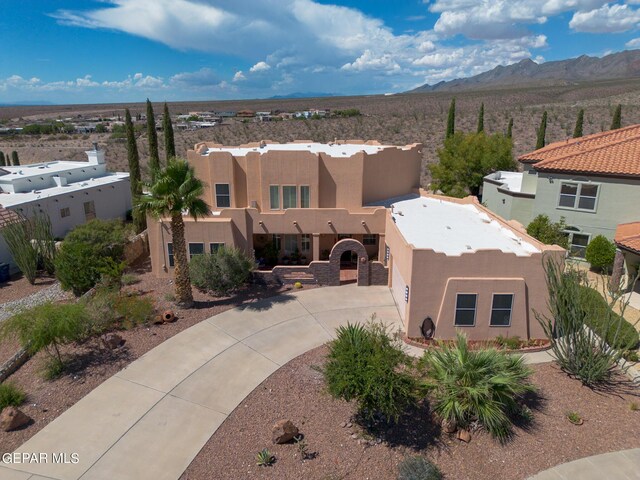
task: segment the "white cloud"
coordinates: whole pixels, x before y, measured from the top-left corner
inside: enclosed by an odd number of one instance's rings
[[[235,73],[233,78],[233,82],[237,82],[241,81],[246,80],[246,76],[244,75],[243,71],[240,70]]]
[[[626,42],[625,46],[629,49],[635,49],[640,48],[640,38],[635,38],[631,40],[627,42]]]
[[[390,73],[400,70],[401,67],[396,62],[391,54],[387,53],[380,55],[376,55],[370,50],[365,50],[365,52],[353,62],[345,64],[341,68],[342,70],[351,71],[379,70],[383,70]]]
[[[628,5],[612,4],[606,4],[599,8],[588,11],[576,12],[569,23],[570,28],[580,32],[597,33],[621,33],[637,27],[640,22],[640,11],[629,7]]]
[[[260,61],[251,67],[249,71],[252,73],[264,71],[271,69],[271,66],[267,63],[263,61]]]
[[[172,76],[169,81],[171,85],[182,87],[205,87],[218,84],[220,79],[216,72],[209,68],[206,67],[194,72],[183,72]]]

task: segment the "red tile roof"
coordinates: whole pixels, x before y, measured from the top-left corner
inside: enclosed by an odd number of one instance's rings
[[[640,176],[640,124],[632,126],[554,143],[533,152],[521,156],[518,160],[524,163],[533,164],[535,169],[539,171],[572,172],[578,173],[620,176]]]
[[[2,228],[6,225],[10,223],[19,219],[19,215],[13,211],[5,208],[0,204],[0,228]]]
[[[615,243],[620,247],[640,254],[640,222],[632,222],[634,223],[619,224],[617,227],[614,239]]]

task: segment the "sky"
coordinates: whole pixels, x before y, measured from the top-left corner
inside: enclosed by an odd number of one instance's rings
[[[0,102],[99,103],[144,101],[211,100],[260,98],[304,92],[350,95],[398,93],[424,84],[468,76],[528,58],[540,63],[583,55],[600,56],[626,49],[640,48],[640,0],[332,0],[0,0],[0,29],[4,32],[0,49]]]

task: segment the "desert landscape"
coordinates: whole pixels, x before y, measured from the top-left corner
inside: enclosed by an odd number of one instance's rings
[[[609,129],[615,105],[622,104],[622,125],[640,123],[640,86],[636,80],[611,80],[567,85],[493,89],[486,88],[473,91],[416,93],[386,96],[382,95],[296,99],[252,100],[168,103],[172,115],[205,110],[276,110],[291,111],[308,108],[329,109],[359,109],[363,115],[349,118],[301,119],[274,122],[261,122],[250,120],[228,119],[212,128],[193,130],[175,130],[177,154],[183,154],[198,141],[213,141],[228,145],[234,145],[265,139],[281,142],[303,139],[326,142],[336,139],[374,139],[391,144],[405,144],[419,142],[424,144],[424,165],[422,183],[425,188],[429,182],[427,164],[437,161],[437,149],[441,147],[449,105],[452,97],[456,98],[456,129],[469,132],[476,129],[477,115],[481,102],[485,105],[485,130],[490,133],[506,131],[510,117],[514,119],[513,133],[515,157],[535,149],[536,131],[543,111],[548,110],[547,143],[562,140],[572,136],[578,109],[585,108],[584,135]],[[127,171],[126,145],[124,139],[111,138],[111,133],[91,134],[26,135],[0,136],[0,152],[18,151],[22,164],[54,160],[85,160],[84,151],[95,141],[105,150],[110,170]],[[86,115],[124,115],[124,109],[128,107],[134,117],[145,112],[145,103],[120,104],[0,107],[0,121],[5,124]],[[144,173],[148,154],[147,134],[142,132],[137,139]],[[162,103],[153,103],[156,115],[162,113]]]

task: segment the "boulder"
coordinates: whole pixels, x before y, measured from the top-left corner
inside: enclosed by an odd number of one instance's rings
[[[13,406],[9,406],[4,408],[0,414],[0,430],[7,432],[17,429],[27,424],[33,420],[30,417],[17,408]]]
[[[272,439],[274,444],[281,444],[289,442],[295,438],[299,433],[298,428],[289,420],[280,420],[273,426],[272,431]]]
[[[125,341],[120,335],[113,333],[107,333],[103,338],[105,345],[109,348],[113,350],[118,348],[124,345]]]
[[[466,443],[469,443],[471,439],[471,435],[469,431],[463,429],[459,429],[457,434],[457,438],[462,441]]]

